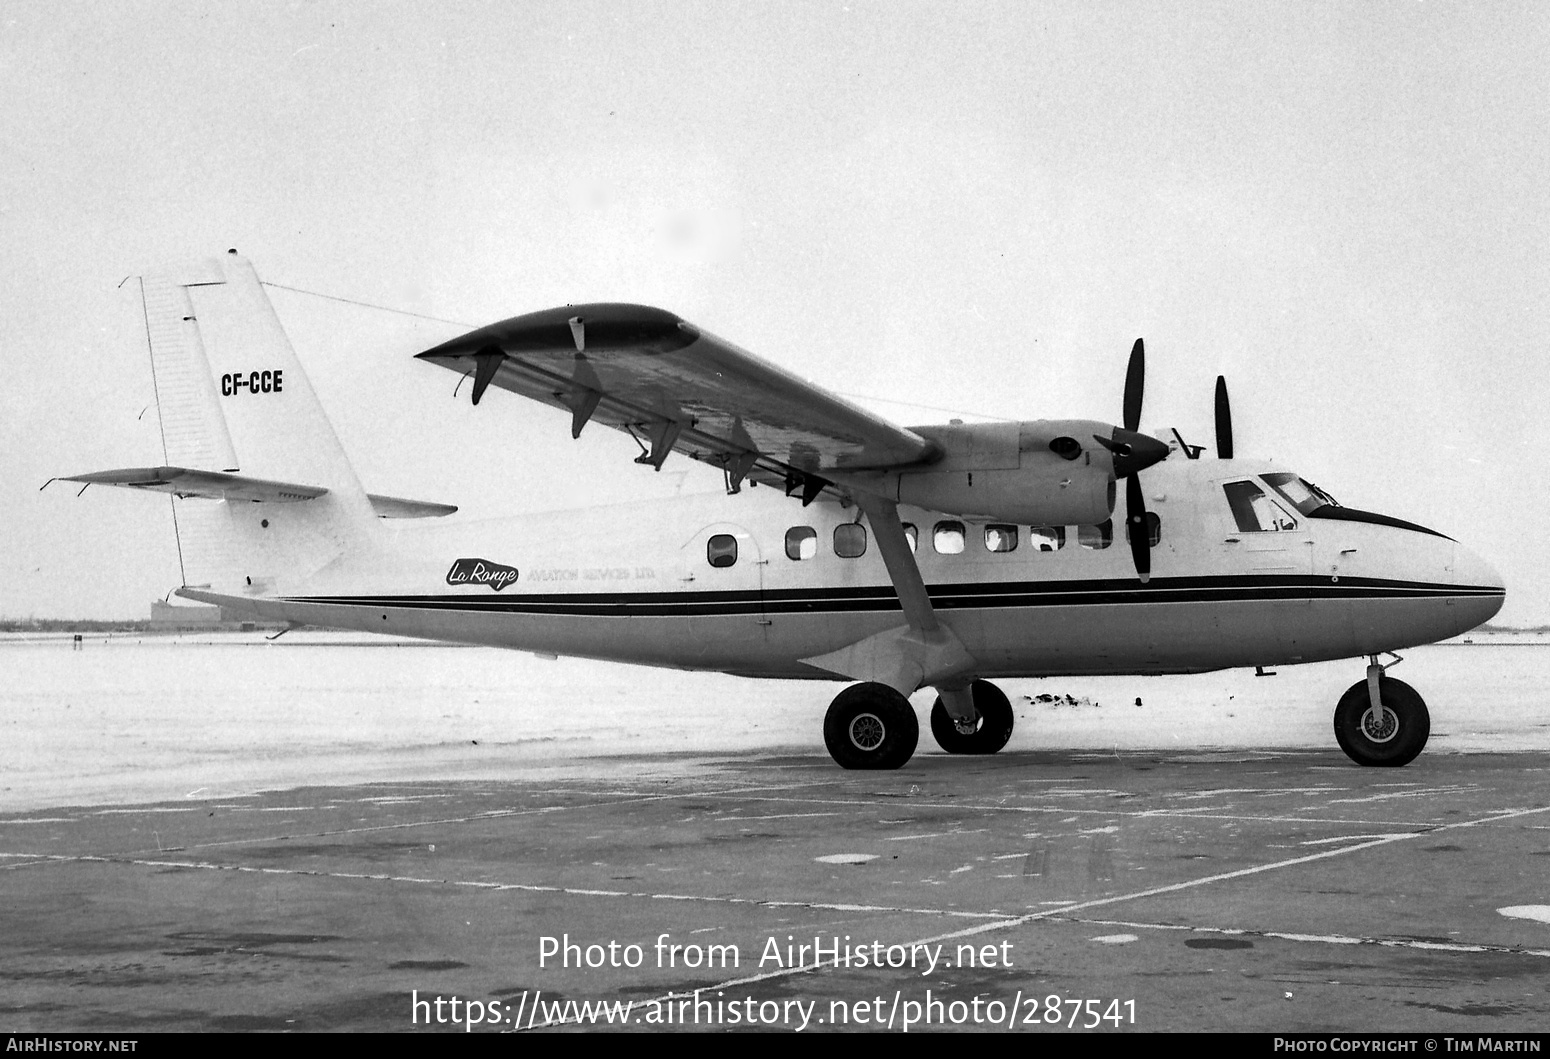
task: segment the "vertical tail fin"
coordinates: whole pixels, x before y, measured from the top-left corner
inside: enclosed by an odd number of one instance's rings
[[[349,551],[370,546],[378,532],[372,507],[332,428],[249,261],[233,253],[150,274],[141,278],[146,326],[167,464],[201,470],[240,472],[245,476],[324,487],[326,494],[299,504],[197,499],[176,499],[174,509],[185,585],[207,585],[257,594],[319,571]]]

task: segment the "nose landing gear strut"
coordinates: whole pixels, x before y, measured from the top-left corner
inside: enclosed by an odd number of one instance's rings
[[[1334,726],[1337,741],[1346,755],[1361,766],[1400,767],[1412,761],[1426,745],[1430,730],[1429,712],[1423,699],[1410,685],[1386,675],[1385,671],[1402,660],[1398,655],[1388,666],[1381,665],[1375,655],[1369,657],[1366,679],[1353,684],[1341,697],[1335,709]]]

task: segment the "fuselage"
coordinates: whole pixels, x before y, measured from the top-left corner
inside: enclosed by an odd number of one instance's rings
[[[1504,602],[1501,579],[1485,562],[1451,539],[1419,528],[1307,516],[1258,476],[1281,469],[1260,461],[1176,459],[1143,472],[1147,508],[1159,517],[1149,582],[1138,579],[1125,536],[1122,501],[1109,526],[1009,527],[900,505],[900,517],[914,529],[915,556],[937,612],[974,658],[978,677],[1190,672],[1369,655],[1448,638],[1490,619]],[[263,580],[261,589],[217,585],[181,594],[242,607],[271,619],[626,662],[787,678],[840,678],[806,661],[904,623],[903,615],[872,535],[856,507],[821,501],[806,507],[770,488],[746,488],[738,496],[706,495],[483,522],[420,522],[382,527],[379,549],[349,555],[306,578]],[[1259,530],[1242,497],[1261,492]]]

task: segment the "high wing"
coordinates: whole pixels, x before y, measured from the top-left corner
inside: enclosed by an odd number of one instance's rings
[[[417,356],[473,377],[472,400],[477,404],[490,384],[572,413],[573,438],[591,420],[632,434],[644,449],[638,461],[659,468],[671,450],[723,468],[732,492],[746,478],[800,492],[808,503],[828,484],[825,473],[901,467],[930,461],[939,454],[934,442],[893,424],[663,310],[632,304],[598,303],[556,308],[516,317],[475,330]]]

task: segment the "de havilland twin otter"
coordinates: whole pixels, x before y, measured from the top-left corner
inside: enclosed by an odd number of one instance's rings
[[[625,304],[574,305],[516,316],[419,353],[420,360],[463,374],[474,405],[494,386],[569,412],[573,438],[591,423],[628,432],[642,449],[637,462],[659,470],[673,452],[721,469],[727,493],[460,525],[447,505],[367,494],[354,473],[250,264],[234,252],[140,278],[166,463],[69,479],[172,493],[184,583],[177,594],[272,620],[756,677],[851,680],[830,704],[822,729],[830,754],[844,768],[900,768],[912,757],[919,733],[909,694],[933,687],[932,735],[948,753],[995,754],[1011,737],[1014,711],[992,679],[1087,674],[1165,674],[1367,657],[1366,673],[1339,699],[1333,724],[1340,747],[1360,765],[1402,766],[1421,752],[1430,730],[1422,697],[1384,672],[1379,655],[1457,635],[1489,619],[1504,603],[1502,580],[1484,561],[1441,532],[1343,505],[1292,470],[1234,456],[1225,386],[1217,380],[1215,460],[1172,431],[1173,445],[1140,433],[1144,347],[1136,341],[1125,382],[1121,425],[1078,419],[900,428],[661,309]]]

